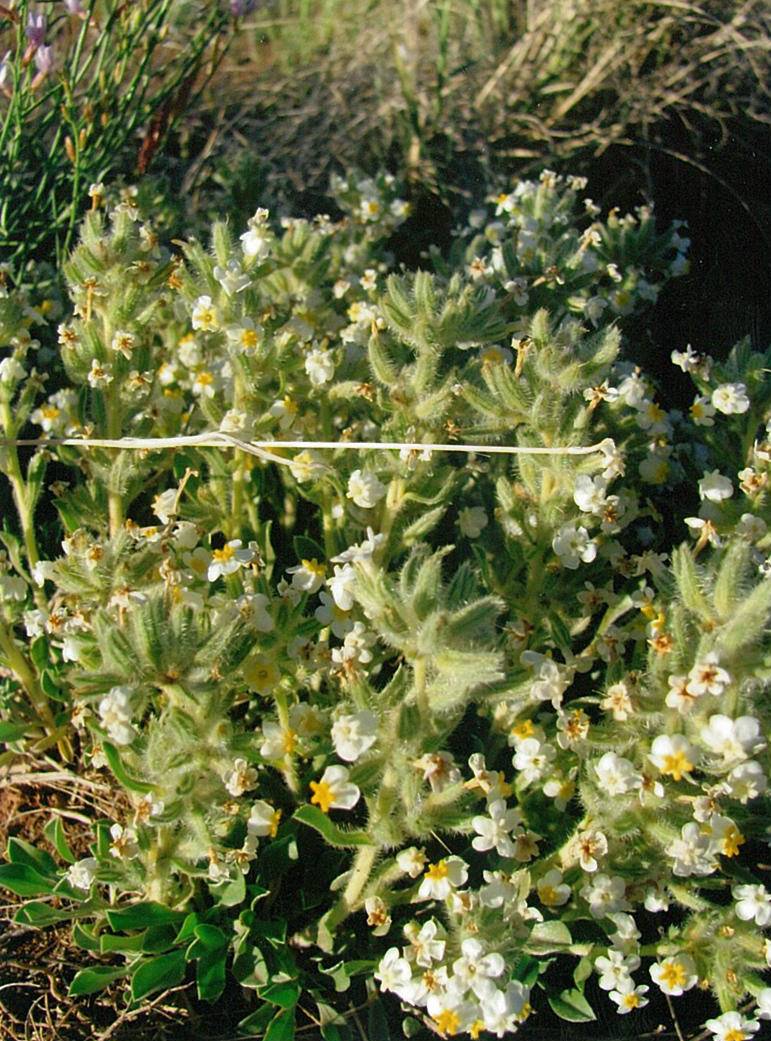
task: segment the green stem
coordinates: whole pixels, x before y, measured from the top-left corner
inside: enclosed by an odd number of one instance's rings
[[[412,662],[414,681],[414,686],[416,701],[422,724],[430,731],[432,732],[434,728],[426,690],[427,668],[425,658],[419,657]]]
[[[12,632],[4,623],[0,622],[0,649],[7,665],[13,673],[47,732],[52,733],[56,731],[57,727],[46,696],[40,686],[37,674],[15,642]],[[63,759],[68,762],[72,757],[72,748],[68,738],[62,737],[57,743]]]

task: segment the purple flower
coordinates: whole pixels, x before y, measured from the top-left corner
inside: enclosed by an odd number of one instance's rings
[[[46,76],[50,72],[53,67],[54,62],[53,47],[44,45],[37,47],[34,57],[35,64],[39,72],[42,76]]]
[[[44,42],[47,24],[45,15],[29,12],[25,34],[29,42],[31,47],[40,47]]]

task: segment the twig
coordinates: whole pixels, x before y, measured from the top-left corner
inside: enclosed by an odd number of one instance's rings
[[[94,1037],[93,1041],[105,1041],[112,1036],[119,1027],[141,1015],[145,1014],[150,1010],[157,1007],[163,1002],[172,994],[188,988],[190,984],[182,984],[163,992],[150,1002],[142,1005],[134,1009],[122,1011],[114,1022],[103,1031]]]

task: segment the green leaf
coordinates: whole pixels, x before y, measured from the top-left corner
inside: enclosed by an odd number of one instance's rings
[[[110,767],[114,775],[121,785],[129,790],[141,793],[153,792],[153,785],[141,781],[131,776],[127,771],[123,764],[119,753],[115,746],[106,741],[102,743],[102,749]]]
[[[53,858],[44,850],[36,847],[22,839],[12,836],[8,841],[6,855],[11,863],[28,865],[43,875],[57,876],[59,869]]]
[[[110,926],[117,931],[131,929],[138,929],[156,925],[178,922],[185,918],[185,912],[171,909],[162,904],[154,902],[141,902],[122,908],[106,909],[106,915]]]
[[[92,929],[85,927],[76,922],[73,927],[72,936],[74,943],[82,949],[97,953],[100,951],[99,937],[94,933]]]
[[[326,554],[323,548],[313,539],[305,535],[298,535],[293,538],[293,548],[298,561],[315,559],[319,563],[323,562],[326,558]]]
[[[280,1011],[270,1023],[264,1037],[263,1041],[293,1041],[295,1029],[295,1010],[293,1008]]]
[[[235,878],[215,885],[209,885],[209,890],[216,902],[225,907],[237,906],[243,902],[246,894],[246,886],[245,877],[239,872]]]
[[[381,1000],[377,1000],[370,1005],[368,1013],[368,1026],[367,1033],[368,1041],[390,1041],[390,1034],[387,1017]]]
[[[194,933],[196,938],[205,949],[212,951],[221,949],[227,946],[228,940],[223,930],[216,926],[205,923],[195,926]]]
[[[320,808],[306,803],[293,813],[293,819],[310,827],[322,835],[328,844],[337,848],[349,848],[370,845],[371,841],[367,833],[359,830],[347,830],[336,825],[330,819]]]
[[[44,894],[50,894],[53,890],[53,881],[45,877],[28,864],[16,863],[0,864],[0,886],[9,890],[19,896],[38,896]]]
[[[557,951],[562,951],[572,943],[572,938],[569,930],[563,922],[554,920],[536,923],[531,932],[527,945],[527,950],[533,953],[545,954]]]
[[[14,923],[36,927],[43,927],[60,922],[72,919],[72,911],[58,909],[43,901],[29,901],[15,913],[13,919]]]
[[[43,830],[46,837],[56,850],[61,858],[69,864],[75,863],[76,859],[67,841],[65,831],[60,817],[56,816],[47,822]]]
[[[128,970],[126,966],[117,967],[109,966],[96,966],[78,971],[68,989],[69,996],[81,996],[93,994],[102,990],[114,981],[126,975]]]
[[[266,1029],[269,1022],[274,1014],[274,1007],[268,1004],[265,1004],[255,1011],[243,1019],[238,1024],[238,1033],[253,1036],[262,1035]]]
[[[25,724],[21,723],[0,722],[0,742],[11,743],[24,736],[32,729],[32,723]]]
[[[300,987],[296,981],[288,981],[284,982],[269,984],[266,988],[261,988],[258,992],[259,996],[264,1000],[285,1009],[293,1008],[296,1005],[300,995]]]
[[[596,1015],[580,990],[573,989],[563,991],[558,995],[548,997],[550,1006],[557,1016],[564,1020],[574,1023],[596,1021]]]
[[[138,1001],[155,991],[162,990],[175,986],[183,979],[185,972],[185,954],[183,950],[180,949],[143,961],[136,967],[132,975],[131,996],[133,1001]]]
[[[224,990],[226,981],[226,950],[222,947],[216,950],[207,951],[197,960],[196,971],[196,984],[198,996],[201,1000],[212,1002],[216,1000]]]

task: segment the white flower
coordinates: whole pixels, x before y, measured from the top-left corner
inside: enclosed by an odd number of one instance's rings
[[[112,687],[108,694],[100,700],[98,708],[102,724],[107,731],[111,741],[118,745],[130,745],[138,734],[132,724],[131,700],[132,688],[123,686]]]
[[[546,742],[542,742],[535,738],[527,738],[517,746],[513,760],[513,764],[516,770],[521,771],[524,784],[528,785],[541,780],[548,771],[556,754],[555,749]]]
[[[191,318],[193,328],[208,332],[216,332],[220,327],[220,321],[217,309],[213,304],[210,296],[203,295],[198,297],[193,307]]]
[[[486,511],[480,506],[472,507],[461,509],[458,516],[458,526],[462,535],[468,538],[477,538],[488,524],[488,517]]]
[[[177,489],[171,488],[155,496],[152,502],[152,508],[154,513],[160,520],[162,524],[166,525],[176,514],[178,491]]]
[[[693,693],[688,684],[688,677],[684,675],[672,675],[668,677],[669,690],[664,701],[668,707],[676,709],[680,715],[686,715],[693,707],[698,696]]]
[[[0,361],[0,383],[7,385],[15,384],[26,376],[27,372],[18,360],[12,356],[8,356]]]
[[[703,478],[699,481],[699,492],[701,500],[707,500],[711,502],[720,502],[733,496],[733,486],[731,481],[720,473],[718,469],[704,474]]]
[[[497,953],[484,953],[484,947],[480,941],[474,938],[469,938],[462,941],[461,948],[461,957],[455,960],[452,965],[454,977],[462,983],[465,989],[471,989],[479,999],[491,991],[490,981],[501,976],[505,970],[505,963],[503,957]]]
[[[87,380],[90,386],[96,389],[102,389],[109,385],[113,379],[112,371],[110,366],[99,362],[94,358],[91,362],[91,367],[87,377]]]
[[[606,916],[612,912],[629,910],[630,906],[625,897],[625,882],[623,878],[616,876],[610,876],[600,873],[593,877],[591,881],[582,887],[580,894],[588,904],[592,916],[598,919]]]
[[[351,564],[346,563],[342,567],[335,565],[333,577],[327,580],[327,584],[337,607],[344,611],[350,611],[354,604],[354,592],[356,580],[356,570]]]
[[[265,259],[270,253],[272,238],[271,232],[267,225],[268,211],[263,209],[258,209],[255,214],[248,222],[249,230],[240,236],[243,252],[246,257],[261,260]]]
[[[453,889],[465,884],[468,877],[468,869],[466,864],[460,857],[451,856],[428,865],[418,891],[418,900],[444,900],[449,896]]]
[[[73,864],[69,867],[66,873],[66,878],[69,884],[75,888],[85,891],[90,890],[92,884],[99,865],[97,860],[92,857],[88,857]]]
[[[375,553],[385,541],[385,536],[381,533],[375,533],[372,527],[368,526],[366,530],[367,532],[367,538],[360,543],[352,545],[341,553],[334,557],[330,558],[332,563],[351,563],[355,561],[360,561],[371,560]]]
[[[597,544],[590,539],[587,529],[582,526],[578,527],[573,523],[566,523],[559,528],[552,541],[552,547],[564,567],[573,570],[577,569],[581,562],[590,563],[595,559],[597,552]]]
[[[228,296],[236,295],[246,289],[251,284],[251,279],[249,275],[244,272],[239,262],[235,259],[231,259],[225,268],[218,265],[214,267],[213,272],[214,277]]]
[[[434,962],[439,962],[443,959],[446,946],[444,929],[435,919],[429,919],[420,928],[415,921],[408,922],[404,927],[404,934],[410,945],[405,951],[406,957],[423,968],[430,968]]]
[[[113,841],[109,848],[109,852],[115,857],[119,859],[131,859],[137,855],[139,851],[136,831],[132,828],[124,828],[120,823],[115,823],[110,828],[110,834]]]
[[[368,710],[362,710],[354,714],[343,716],[336,720],[331,729],[331,735],[337,756],[347,762],[354,762],[375,743],[377,738],[378,720],[374,713]]]
[[[708,723],[700,732],[700,739],[714,754],[722,756],[724,763],[734,765],[739,761],[749,758],[757,752],[765,748],[766,742],[762,735],[759,720],[752,716],[742,716],[735,720],[719,713],[710,717]]]
[[[639,788],[642,782],[642,777],[635,769],[631,761],[619,756],[613,752],[606,752],[594,766],[600,789],[610,796],[622,795]]]
[[[296,455],[292,460],[289,467],[293,477],[300,483],[304,483],[318,478],[326,472],[327,468],[317,453],[307,450],[303,450]]]
[[[236,600],[236,606],[242,618],[246,620],[250,626],[260,632],[268,632],[273,630],[275,625],[274,620],[266,609],[270,603],[269,598],[264,594],[245,594]]]
[[[699,369],[700,357],[693,349],[689,343],[684,352],[673,350],[671,354],[671,362],[685,372],[691,372]]]
[[[747,1041],[759,1030],[760,1025],[757,1021],[745,1019],[739,1011],[730,1011],[722,1014],[718,1017],[705,1021],[705,1027],[712,1032],[716,1041]]]
[[[478,835],[472,841],[473,848],[481,852],[495,848],[498,854],[503,857],[513,857],[516,850],[509,833],[520,828],[521,822],[521,815],[517,809],[508,809],[504,800],[500,799],[491,802],[488,808],[489,816],[475,816],[471,822]]]
[[[712,874],[718,866],[710,834],[704,832],[697,822],[688,822],[681,829],[681,837],[672,841],[666,848],[665,852],[673,861],[673,874],[678,877],[703,876]]]
[[[212,550],[212,559],[208,566],[207,575],[208,580],[212,582],[221,576],[233,574],[241,567],[251,562],[254,557],[254,551],[250,548],[242,548],[242,541],[238,539],[230,541],[220,549]]]
[[[736,534],[750,542],[756,542],[763,538],[768,529],[765,521],[761,517],[748,513],[743,513],[740,518],[735,527]]]
[[[262,800],[257,800],[252,805],[247,823],[247,834],[256,837],[275,837],[281,815],[281,810],[277,810],[268,803]]]
[[[333,635],[342,640],[353,627],[353,623],[348,612],[337,607],[331,595],[325,591],[321,591],[318,596],[322,604],[314,610],[314,616],[322,625],[329,626]]]
[[[410,847],[399,852],[396,857],[396,862],[399,869],[413,879],[418,877],[425,868],[426,860],[425,851],[416,847]]]
[[[759,927],[764,928],[771,925],[771,895],[763,885],[746,884],[732,888],[732,895],[736,901],[735,912],[738,918],[744,921],[753,920]]]
[[[243,319],[237,324],[226,327],[226,334],[229,342],[240,348],[247,353],[256,349],[264,332],[263,327],[247,317]]]
[[[253,767],[249,766],[244,758],[239,757],[234,760],[233,767],[225,775],[223,779],[226,789],[232,796],[237,797],[254,788],[257,782],[257,770]]]
[[[397,947],[391,947],[380,961],[378,968],[374,974],[375,979],[380,981],[381,990],[399,993],[412,979],[412,970],[408,961],[402,957]]]
[[[598,858],[604,857],[608,850],[608,844],[606,836],[600,831],[589,829],[576,835],[571,845],[579,860],[580,865],[585,872],[592,873],[598,870]]]
[[[618,1014],[626,1014],[632,1011],[647,1005],[649,1000],[643,996],[649,991],[649,986],[643,985],[636,986],[631,979],[626,986],[622,988],[612,990],[608,995],[609,999],[613,1001],[618,1007]]]
[[[551,868],[537,883],[538,898],[545,907],[556,907],[564,905],[571,897],[571,887],[564,883],[562,874],[557,868]]]
[[[679,735],[660,735],[654,739],[648,757],[663,775],[670,776],[676,781],[680,781],[682,777],[694,769],[697,758],[696,752],[692,745],[683,737]]]
[[[333,378],[335,369],[334,358],[332,351],[315,346],[306,356],[304,366],[306,371],[313,386],[320,386],[329,381]]]
[[[605,503],[608,481],[602,476],[592,477],[586,474],[580,474],[576,477],[573,497],[574,501],[582,512],[593,513],[600,513]]]
[[[514,980],[508,983],[505,990],[491,989],[480,1001],[485,1030],[495,1033],[500,1038],[507,1034],[513,1034],[517,1029],[523,1017],[523,1011],[528,1002],[529,996],[529,991],[521,981]]]
[[[685,953],[681,953],[674,956],[668,957],[663,960],[650,966],[649,971],[652,979],[664,994],[672,996],[679,996],[694,986],[698,980],[695,964],[691,956]]]
[[[311,803],[318,805],[323,812],[327,813],[332,809],[350,810],[356,805],[360,796],[360,789],[354,784],[348,781],[349,771],[343,766],[334,765],[326,768],[319,782],[311,781],[310,786],[312,792]]]
[[[697,697],[706,694],[718,697],[722,694],[724,689],[731,681],[731,677],[728,672],[719,666],[717,653],[713,651],[708,653],[704,658],[696,662],[689,673],[688,684],[692,694]]]
[[[345,635],[342,647],[332,649],[332,661],[343,666],[347,662],[355,662],[366,664],[372,661],[373,656],[371,648],[376,641],[375,634],[367,631],[362,621],[356,621]]]
[[[714,426],[714,415],[716,410],[710,399],[706,397],[697,395],[689,409],[689,413],[692,421],[696,426]]]
[[[767,790],[768,784],[767,778],[761,765],[754,760],[750,760],[735,767],[723,782],[726,793],[744,805],[749,801],[759,797]]]
[[[380,896],[373,895],[366,898],[365,903],[365,910],[367,914],[367,923],[373,930],[372,935],[378,937],[385,935],[389,932],[392,922],[387,906]]]
[[[758,1018],[764,1020],[771,1020],[771,988],[765,988],[758,993],[756,998],[757,1002],[757,1010]]]
[[[358,469],[349,476],[347,496],[353,500],[356,505],[362,508],[372,508],[386,495],[386,488],[374,474],[364,473]]]
[[[598,986],[605,991],[622,990],[630,984],[632,984],[631,975],[640,965],[640,958],[636,955],[626,956],[623,952],[610,948],[606,957],[602,956],[595,958],[594,967],[599,975]]]
[[[315,559],[302,559],[300,564],[287,569],[287,573],[292,575],[292,587],[302,592],[312,594],[317,592],[323,584],[326,574],[326,566]]]
[[[750,408],[750,401],[746,393],[746,386],[742,383],[728,383],[718,386],[712,393],[712,403],[719,412],[727,415],[744,413]]]
[[[294,752],[296,743],[296,734],[290,729],[284,729],[278,722],[267,720],[262,723],[263,742],[260,747],[260,755],[264,758],[270,760],[280,760]]]

